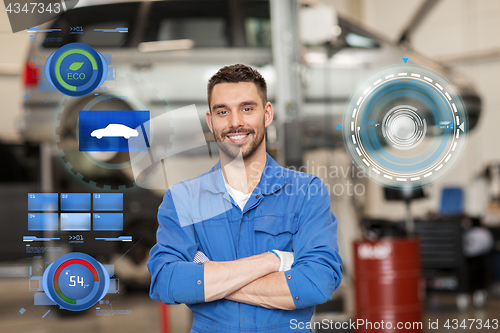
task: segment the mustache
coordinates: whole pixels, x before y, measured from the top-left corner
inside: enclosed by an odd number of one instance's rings
[[[249,129],[244,128],[240,128],[238,129],[234,129],[226,131],[221,133],[221,138],[222,138],[230,134],[235,134],[244,133],[253,134],[256,132],[252,129],[248,128]]]

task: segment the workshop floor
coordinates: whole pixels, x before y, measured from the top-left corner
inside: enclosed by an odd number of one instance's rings
[[[112,316],[97,316],[95,308],[69,317],[59,313],[54,306],[33,306],[32,294],[27,287],[27,280],[2,278],[0,282],[0,332],[31,333],[110,333],[114,332],[127,333],[153,333],[160,332],[159,323],[159,307],[157,302],[151,300],[146,293],[138,293],[124,292],[114,304],[113,310],[130,310],[128,314],[116,314]],[[480,330],[473,328],[446,329],[443,324],[448,320],[458,319],[459,323],[464,319],[500,320],[500,297],[489,297],[483,309],[475,309],[471,307],[466,311],[460,312],[456,311],[455,299],[454,295],[432,295],[427,302],[424,323],[425,332],[447,332],[451,330],[458,332],[462,331],[473,332],[486,331],[487,329]],[[185,333],[189,332],[191,317],[189,310],[183,305],[170,306],[171,333]],[[435,321],[439,319],[439,330],[430,330],[426,327],[429,320]],[[108,305],[103,304],[102,310]]]
[[[124,292],[118,299],[114,298],[113,310],[129,310],[130,314],[121,314],[97,316],[95,309],[90,309],[82,313],[61,313],[57,311],[55,306],[34,306],[32,298],[34,294],[27,289],[27,280],[19,279],[0,279],[0,332],[23,333],[111,333],[115,332],[126,333],[142,333],[149,332],[153,333],[160,332],[159,315],[159,303],[150,299],[146,292]],[[180,333],[189,332],[191,318],[189,310],[183,305],[169,306],[171,319],[171,333]],[[109,305],[103,304],[100,309],[110,309]]]

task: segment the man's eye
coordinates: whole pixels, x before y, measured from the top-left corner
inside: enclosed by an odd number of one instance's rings
[[[223,111],[219,111],[218,114],[221,115],[227,114],[227,111],[225,110],[221,110]]]
[[[244,108],[243,111],[250,111],[253,109],[249,107],[246,108]]]

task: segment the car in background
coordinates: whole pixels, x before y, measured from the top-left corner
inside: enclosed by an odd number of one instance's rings
[[[84,43],[112,58],[111,67],[116,75],[130,75],[149,84],[151,88],[142,83],[105,92],[112,95],[131,97],[116,103],[125,108],[134,109],[130,99],[139,99],[153,117],[165,111],[165,102],[158,98],[158,92],[165,96],[168,111],[195,103],[202,119],[208,106],[206,100],[206,81],[221,67],[229,64],[244,63],[253,66],[261,72],[268,83],[268,96],[271,102],[275,97],[276,75],[273,65],[269,0],[169,0],[134,2],[80,1],[77,8],[68,11],[44,28],[62,29],[58,32],[37,33],[26,56],[24,83],[29,99],[24,102],[24,115],[19,129],[27,141],[53,140],[56,115],[64,98],[59,92],[37,90],[38,78],[43,79],[40,63],[61,46],[73,42]],[[409,58],[412,62],[436,71],[449,79],[463,98],[469,114],[469,129],[475,128],[481,109],[481,101],[473,86],[464,77],[444,66],[419,55],[409,49],[391,42],[342,17],[338,17],[337,36],[335,41],[319,46],[303,48],[302,81],[304,100],[301,112],[305,148],[330,147],[343,144],[335,125],[341,121],[346,102],[357,85],[371,72],[390,65],[402,63],[402,58]],[[64,138],[74,138],[79,108],[95,96],[91,95],[72,99],[66,104],[61,126]],[[113,29],[127,27],[128,33],[104,33],[93,29]],[[205,132],[209,130],[202,121]]]

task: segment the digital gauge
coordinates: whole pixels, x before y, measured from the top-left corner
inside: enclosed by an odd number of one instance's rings
[[[48,81],[57,89],[64,94],[75,97],[85,96],[93,91],[103,83],[107,76],[108,66],[103,56],[88,45],[80,43],[71,43],[62,47],[49,56],[45,65],[45,74]]]
[[[47,296],[62,308],[73,311],[81,311],[90,308],[105,296],[109,289],[110,277],[103,265],[87,254],[74,252],[64,255],[51,264],[45,271],[43,277],[43,286]]]
[[[344,116],[344,140],[347,150],[355,164],[374,180],[388,187],[416,187],[429,184],[441,177],[457,162],[464,147],[468,129],[468,121],[464,103],[450,83],[439,74],[418,66],[405,65],[386,68],[372,75],[361,84],[350,98]]]

